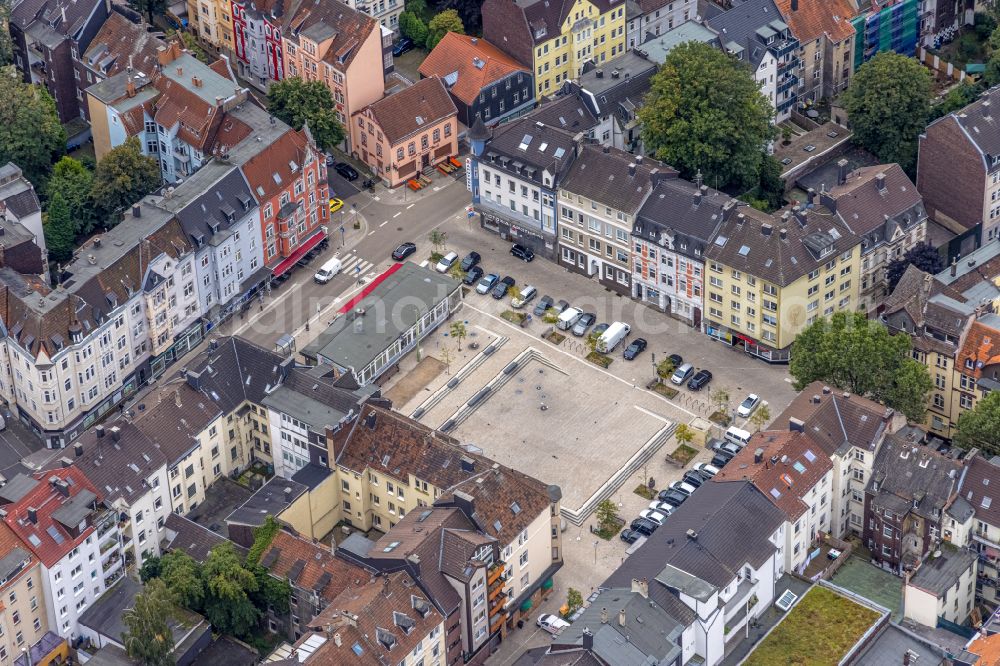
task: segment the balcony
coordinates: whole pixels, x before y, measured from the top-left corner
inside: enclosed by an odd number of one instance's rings
[[[787,78],[784,82],[779,84],[777,88],[777,94],[781,95],[780,94],[798,85],[800,79],[794,75]]]
[[[107,562],[102,565],[102,570],[104,574],[108,574],[111,571],[120,566],[122,562],[122,558],[120,556],[118,557],[110,558]]]
[[[503,614],[498,619],[490,624],[489,634],[493,634],[500,630],[506,618]]]
[[[745,579],[740,582],[734,595],[725,605],[725,617],[727,621],[729,620],[741,610],[746,611],[746,602],[754,597],[754,592],[756,588],[756,581],[749,579]],[[755,601],[752,605],[751,606],[755,605]]]
[[[117,548],[119,544],[117,536],[116,534],[115,537],[101,544],[100,549],[100,553],[102,557],[112,550]]]
[[[771,45],[771,47],[774,51],[776,57],[780,58],[790,53],[799,47],[799,42],[795,39],[790,39],[783,42]]]
[[[487,585],[488,587],[493,585],[502,575],[505,571],[505,564],[501,562],[494,565],[488,572]]]

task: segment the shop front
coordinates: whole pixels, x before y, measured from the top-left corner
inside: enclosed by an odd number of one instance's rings
[[[503,239],[513,243],[517,243],[530,249],[537,255],[553,261],[557,261],[557,245],[555,233],[550,234],[539,229],[529,228],[524,221],[514,221],[492,209],[476,204],[475,209],[480,215],[480,224],[482,228],[497,234]]]

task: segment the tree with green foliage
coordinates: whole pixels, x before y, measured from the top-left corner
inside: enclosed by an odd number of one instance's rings
[[[771,155],[764,155],[761,161],[757,186],[749,192],[750,203],[760,202],[759,208],[765,212],[772,212],[782,207],[784,203],[785,181],[781,177],[782,167],[779,161]]]
[[[187,31],[170,29],[166,33],[167,39],[179,39],[183,48],[191,53],[196,59],[205,64],[211,64],[209,56],[193,34]]]
[[[618,508],[611,499],[604,499],[596,506],[595,513],[598,523],[599,529],[605,532],[609,532],[617,528],[619,521]]]
[[[0,0],[0,68],[13,63],[13,44],[9,30],[11,10],[11,0]]]
[[[268,92],[268,111],[295,129],[300,131],[306,123],[317,146],[324,151],[330,151],[345,140],[345,129],[336,116],[331,91],[321,80],[305,81],[298,77],[290,77],[272,84]]]
[[[965,449],[976,447],[983,451],[987,458],[1000,454],[1000,391],[992,391],[982,398],[973,409],[963,412],[959,417],[956,431],[953,438],[955,444]]]
[[[172,551],[160,557],[160,576],[175,596],[178,603],[194,612],[201,612],[206,596],[206,590],[200,564],[182,551]]]
[[[758,431],[762,429],[771,419],[771,415],[768,406],[765,404],[760,404],[754,412],[750,415],[749,421],[755,426],[755,430]]]
[[[937,274],[945,268],[945,261],[937,249],[925,242],[921,242],[916,244],[911,248],[900,258],[893,261],[888,265],[886,273],[890,292],[895,288],[908,266],[913,265],[926,273]]]
[[[643,126],[643,140],[647,151],[681,171],[681,177],[691,180],[700,172],[706,184],[718,188],[734,185],[744,190],[758,184],[765,146],[774,134],[771,103],[762,93],[749,68],[716,48],[700,42],[687,42],[672,49],[659,70],[652,78],[650,90],[638,114]]]
[[[149,24],[154,25],[154,15],[164,15],[166,8],[166,4],[165,0],[128,0],[128,5],[137,12],[145,15]]]
[[[241,564],[239,556],[230,542],[226,542],[212,549],[202,568],[202,575],[205,583],[206,595],[204,607],[204,615],[213,626],[220,631],[241,638],[249,637],[256,626],[261,613],[253,604],[249,595],[259,590],[258,578]]]
[[[93,185],[93,174],[79,161],[68,156],[64,156],[55,164],[46,188],[45,195],[50,201],[56,193],[61,194],[64,201],[69,205],[75,234],[88,233],[92,230],[95,218],[91,192]]]
[[[913,58],[890,52],[880,52],[859,68],[840,99],[849,117],[855,143],[871,152],[883,163],[897,162],[909,173],[915,169],[918,137],[926,127],[930,112],[930,102],[933,92],[933,80],[929,70]]]
[[[0,164],[11,162],[20,167],[25,177],[34,184],[37,190],[44,192],[47,179],[53,164],[65,153],[66,135],[59,119],[54,100],[43,86],[24,84],[19,77],[10,72],[0,73]]]
[[[172,652],[174,647],[174,639],[168,621],[174,609],[170,591],[162,579],[153,579],[146,584],[144,590],[135,599],[133,606],[126,610],[122,618],[127,630],[121,637],[128,656],[144,666],[174,666],[175,662]]]
[[[245,562],[249,567],[258,564],[261,558],[270,546],[273,540],[280,530],[280,525],[273,516],[267,515],[263,524],[253,529],[254,541],[247,554]]]
[[[273,609],[276,614],[282,615],[288,612],[292,593],[291,587],[287,581],[270,575],[266,569],[259,565],[248,566],[249,571],[253,574],[257,582],[257,590],[249,592],[249,597],[254,606],[263,613],[269,608]]]
[[[425,44],[428,50],[432,50],[448,32],[454,32],[458,34],[465,34],[465,29],[461,19],[458,13],[455,9],[446,9],[433,17],[428,24],[428,33]]]
[[[656,366],[656,372],[659,379],[667,379],[672,376],[676,369],[675,363],[673,361],[669,356],[665,356]]]
[[[583,597],[579,590],[572,587],[568,589],[567,596],[567,603],[568,611],[567,615],[570,616],[583,606]]]
[[[153,579],[158,578],[162,575],[162,567],[160,557],[149,557],[144,560],[139,572],[141,582],[146,583]]]
[[[44,222],[43,231],[50,260],[58,262],[67,262],[72,256],[75,245],[75,225],[72,219],[70,207],[60,193],[56,193],[56,195],[50,199]]]
[[[911,338],[906,335],[890,335],[887,328],[879,322],[868,320],[863,313],[835,312],[830,319],[819,319],[799,333],[792,347],[789,371],[793,378],[795,390],[801,391],[812,381],[822,381],[842,389],[880,402],[899,411],[912,421],[922,421],[928,395],[933,385],[925,367],[911,357]]]
[[[458,351],[461,351],[461,347],[462,341],[468,334],[466,326],[461,320],[451,323],[450,332],[451,337],[457,340],[458,347]]]
[[[93,179],[91,194],[100,220],[109,227],[116,226],[120,221],[120,214],[147,195],[157,189],[161,183],[160,169],[157,160],[142,154],[139,139],[131,136],[122,144],[112,149],[99,161]]]
[[[939,102],[932,106],[928,120],[930,122],[962,108],[976,100],[984,89],[982,85],[974,83],[968,80],[963,80],[948,91]],[[1000,68],[999,66],[996,73],[1000,76]],[[1000,66],[1000,59],[997,63]]]
[[[428,239],[435,250],[441,252],[445,249],[447,241],[447,233],[436,229],[428,233]]]
[[[674,436],[677,442],[682,445],[688,445],[694,438],[694,431],[688,424],[682,423],[677,425],[674,432]]]
[[[423,19],[413,11],[408,10],[401,13],[398,20],[400,31],[402,35],[412,40],[417,47],[422,47],[427,41],[429,29]]]

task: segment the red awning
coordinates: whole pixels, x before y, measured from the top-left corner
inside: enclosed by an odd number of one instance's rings
[[[402,267],[403,263],[395,263],[387,270],[375,278],[359,293],[339,309],[339,314],[344,314],[352,309],[379,286],[383,281]]]
[[[279,276],[286,272],[307,253],[315,247],[326,237],[322,229],[319,229],[315,234],[299,245],[296,249],[290,256],[283,260],[272,269],[272,275],[275,277]]]

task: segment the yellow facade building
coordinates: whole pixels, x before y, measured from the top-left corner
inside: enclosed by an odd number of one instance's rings
[[[787,362],[790,357],[790,348],[796,337],[804,328],[821,317],[827,317],[838,311],[854,311],[858,304],[861,242],[837,217],[815,214],[799,208],[776,217],[745,207],[722,226],[706,252],[704,320],[705,332],[711,336],[770,362]]]
[[[484,38],[534,71],[536,85],[535,94],[536,99],[556,93],[565,81],[578,78],[585,63],[592,60],[598,67],[625,51],[625,35],[626,21],[624,0],[538,0],[534,2],[524,2],[513,0],[485,0],[482,9]]]
[[[230,0],[187,0],[189,23],[189,28],[200,40],[216,49],[230,54],[234,53],[233,26]]]

